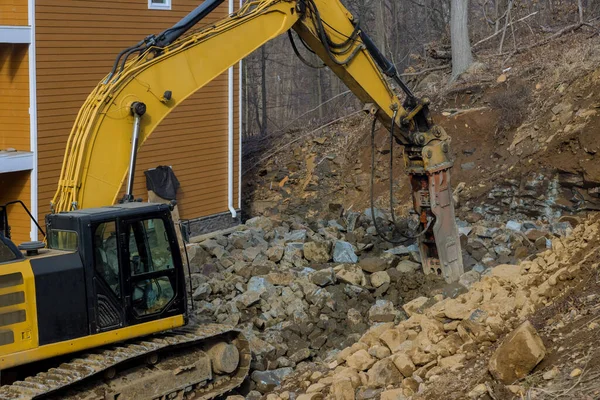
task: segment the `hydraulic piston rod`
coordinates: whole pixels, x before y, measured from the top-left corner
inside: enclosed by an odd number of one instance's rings
[[[131,149],[129,165],[129,169],[126,193],[123,200],[125,201],[133,201],[133,188],[137,155],[139,144],[139,140],[141,124],[141,119],[146,111],[146,107],[144,103],[140,102],[134,102],[131,106],[131,111],[134,117],[134,122],[132,136]]]

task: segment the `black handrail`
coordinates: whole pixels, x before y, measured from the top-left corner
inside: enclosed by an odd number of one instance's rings
[[[16,200],[0,205],[0,216],[2,220],[0,227],[0,231],[4,232],[4,236],[10,239],[11,237],[10,228],[8,222],[8,218],[7,207],[14,204],[20,204],[37,227],[44,237],[46,237],[46,234],[37,221],[31,213],[25,204],[20,200]]]

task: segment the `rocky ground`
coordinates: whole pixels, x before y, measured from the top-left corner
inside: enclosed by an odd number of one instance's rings
[[[419,334],[416,312],[437,302],[434,308],[454,298],[447,310],[438,312],[442,322],[423,322],[441,329],[435,343],[445,340],[451,348],[440,355],[453,356],[463,346],[458,333],[446,337],[441,333],[459,330],[459,319],[469,319],[474,306],[480,306],[482,314],[478,320],[501,324],[491,303],[481,295],[474,300],[463,300],[469,288],[478,287],[481,278],[502,274],[504,270],[518,271],[517,261],[529,259],[556,246],[558,238],[570,234],[580,221],[573,217],[552,223],[510,220],[505,223],[486,220],[475,211],[469,214],[469,221],[459,220],[466,272],[457,284],[446,284],[439,276],[422,274],[415,242],[393,247],[376,236],[370,210],[358,213],[331,206],[337,218],[307,223],[274,220],[267,217],[253,217],[236,232],[211,238],[188,246],[191,261],[194,311],[200,319],[237,326],[250,338],[254,356],[250,386],[255,396],[270,394],[297,370],[323,368],[328,372],[332,362],[344,364],[350,350],[339,351],[349,346],[367,359],[353,364],[357,371],[366,371],[379,359],[385,359],[388,367],[405,337],[401,334],[387,342],[376,338],[364,346],[365,335],[377,335],[397,325]],[[437,351],[421,351],[409,363],[419,368],[423,377],[436,365]],[[390,228],[389,217],[382,210],[376,210],[378,224]],[[484,341],[496,340],[503,331],[497,327],[497,331]],[[465,361],[466,354],[445,360],[441,365],[456,360]],[[396,374],[377,387],[384,387],[400,376]],[[507,294],[503,292],[497,299],[502,304]]]
[[[547,394],[575,399],[596,398],[600,390],[597,379],[600,371],[593,356],[596,349],[589,341],[595,339],[598,333],[597,278],[600,252],[598,248],[600,237],[598,217],[577,226],[570,236],[552,240],[553,247],[518,265],[499,265],[486,272],[481,280],[471,284],[469,291],[452,298],[440,294],[430,297],[421,297],[402,305],[408,318],[400,323],[388,322],[374,325],[356,343],[327,358],[320,367],[311,367],[289,380],[271,399],[281,398],[318,399],[328,395],[336,399],[436,399],[489,398],[493,399],[542,398]],[[550,319],[543,317],[565,305],[569,305]],[[584,285],[588,291],[577,293]],[[568,304],[576,297],[576,306]]]
[[[447,77],[438,73],[418,77],[411,85],[432,98],[436,120],[449,132],[456,161],[452,175],[465,272],[458,283],[448,284],[437,277],[423,275],[415,242],[405,238],[401,246],[394,247],[377,236],[370,208],[371,151],[367,119],[359,115],[309,134],[298,130],[262,142],[269,144],[248,160],[246,215],[253,217],[236,231],[190,244],[194,312],[199,319],[228,324],[243,330],[250,339],[254,356],[251,376],[240,394],[249,399],[384,399],[600,399],[600,369],[594,343],[600,334],[599,216],[600,173],[596,135],[600,124],[599,48],[596,37],[581,34],[512,57],[510,71],[497,59],[485,57],[453,85],[446,85]],[[408,181],[402,178],[402,155],[396,152],[395,165],[390,169],[388,133],[377,131],[374,180],[376,222],[390,238],[403,239],[399,232],[411,224]],[[393,180],[394,211],[403,224],[400,230],[391,223],[389,181]]]

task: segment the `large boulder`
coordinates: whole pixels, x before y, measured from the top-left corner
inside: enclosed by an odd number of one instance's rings
[[[490,360],[488,365],[490,373],[498,380],[505,384],[509,384],[528,375],[539,362],[545,357],[546,351],[545,347],[540,337],[530,321],[526,321],[508,335],[494,353]]]

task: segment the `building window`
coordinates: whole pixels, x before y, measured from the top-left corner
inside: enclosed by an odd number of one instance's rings
[[[168,10],[172,9],[171,8],[171,0],[148,0],[148,5],[149,9]]]

